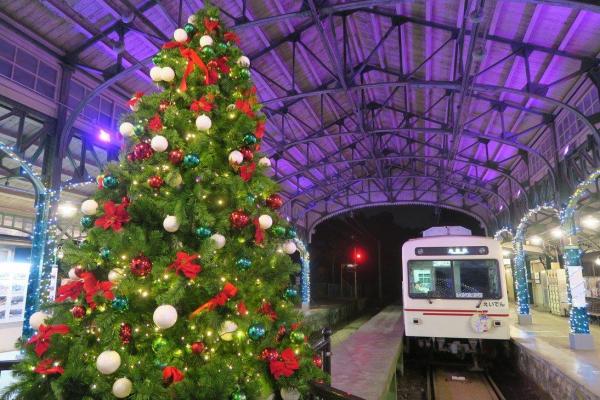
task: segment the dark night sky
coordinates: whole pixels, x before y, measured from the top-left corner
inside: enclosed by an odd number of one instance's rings
[[[483,235],[484,231],[475,219],[462,213],[441,208],[436,211],[433,207],[423,206],[383,206],[363,209],[343,214],[325,221],[317,226],[310,245],[312,297],[318,302],[326,291],[326,282],[339,284],[340,274],[340,264],[351,262],[352,250],[356,245],[366,257],[364,263],[359,266],[358,281],[366,296],[374,300],[378,299],[377,259],[377,240],[381,241],[382,291],[384,303],[393,302],[401,297],[401,248],[403,243],[410,238],[420,237],[422,231],[432,226],[459,225],[470,229],[474,235]],[[348,274],[344,276],[348,282],[353,282],[353,274]]]

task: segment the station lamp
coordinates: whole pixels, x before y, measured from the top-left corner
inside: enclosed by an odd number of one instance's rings
[[[543,242],[542,238],[538,236],[532,236],[530,239],[531,244],[538,246],[542,244]]]
[[[560,227],[555,227],[557,228],[552,229],[551,233],[554,238],[559,239],[563,236],[563,232]]]
[[[582,217],[581,223],[585,228],[592,229],[596,229],[600,225],[600,221],[596,218],[593,216],[589,215],[583,218]]]
[[[77,212],[77,208],[71,203],[70,202],[67,202],[59,204],[58,208],[58,212],[62,217],[66,218],[70,218],[74,216]]]

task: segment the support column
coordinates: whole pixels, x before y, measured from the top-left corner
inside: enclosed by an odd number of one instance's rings
[[[581,259],[582,251],[577,245],[570,245],[564,246],[564,254],[565,268],[567,276],[567,288],[568,300],[571,305],[569,323],[570,321],[570,330],[569,339],[571,348],[577,350],[590,350],[594,348],[593,338],[590,333],[589,326],[589,318],[585,296],[585,289],[583,276]]]
[[[521,325],[528,325],[532,324],[532,318],[529,307],[529,294],[528,285],[527,266],[525,261],[524,242],[524,238],[522,232],[517,232],[513,243],[515,255],[514,256],[514,260],[513,277],[515,289],[515,298],[517,302],[518,322]]]
[[[303,311],[307,311],[310,307],[310,255],[307,248],[301,240],[295,238],[295,242],[300,253],[301,263],[302,266],[301,271],[301,306]]]

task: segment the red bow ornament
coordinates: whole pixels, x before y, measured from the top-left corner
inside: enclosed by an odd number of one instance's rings
[[[139,101],[140,101],[144,94],[143,92],[136,92],[132,98],[131,99],[127,101],[127,105],[132,109],[136,107]]]
[[[122,227],[125,223],[129,222],[130,218],[128,213],[126,209],[127,206],[123,204],[116,204],[110,200],[105,202],[103,206],[104,210],[104,215],[96,220],[94,224],[98,227],[101,227],[106,230],[111,228],[115,231],[120,231]]]
[[[232,284],[228,282],[224,286],[221,292],[219,293],[207,302],[201,306],[194,310],[190,316],[192,318],[198,315],[205,310],[212,310],[219,306],[224,306],[230,298],[234,297],[237,293],[238,289]]]
[[[229,42],[233,42],[237,45],[239,46],[240,44],[240,39],[238,35],[235,33],[230,31],[224,33],[224,37],[225,41]]]
[[[192,102],[190,106],[190,110],[197,113],[202,111],[206,112],[210,112],[213,108],[213,103],[208,100],[206,96],[204,96],[200,99]]]
[[[163,125],[160,117],[157,113],[149,120],[148,125],[148,127],[151,132],[159,132],[163,129]]]
[[[176,259],[168,268],[177,272],[175,273],[181,273],[188,278],[191,279],[195,278],[201,270],[201,266],[193,262],[199,257],[195,254],[190,254],[183,252],[177,252]]]
[[[244,316],[248,314],[248,310],[244,302],[242,301],[240,301],[237,305],[237,309],[238,313],[242,316]]]
[[[256,164],[254,162],[249,165],[244,165],[240,167],[240,175],[243,181],[246,182],[250,180],[256,168]]]
[[[51,337],[54,335],[59,334],[63,335],[69,333],[69,326],[62,324],[60,325],[40,325],[38,333],[32,337],[28,340],[27,344],[35,344],[34,350],[37,356],[40,357],[49,349]]]
[[[258,311],[260,313],[267,316],[273,321],[274,321],[278,318],[277,314],[270,303],[265,301],[261,305]]]
[[[208,18],[204,18],[204,25],[207,34],[210,34],[215,31],[219,28],[219,20],[213,20]]]
[[[33,371],[39,374],[49,375],[56,374],[63,374],[64,372],[64,368],[60,366],[52,366],[54,362],[54,360],[50,359],[47,359],[40,361]]]
[[[230,68],[228,64],[228,59],[226,56],[222,56],[214,60],[209,61],[207,67],[208,68],[207,85],[212,85],[217,83],[219,76],[219,72],[226,74],[230,73]]]
[[[256,138],[261,139],[264,137],[265,132],[266,124],[264,120],[258,120],[256,125],[255,132],[254,134]]]
[[[269,367],[271,373],[277,381],[281,376],[290,377],[297,370],[299,369],[299,364],[297,359],[292,349],[291,348],[287,348],[281,352],[280,359],[271,361]]]
[[[182,381],[184,378],[184,374],[177,368],[172,366],[168,366],[163,369],[163,373],[162,375],[163,381],[166,385],[170,385],[170,384]]]
[[[255,241],[257,244],[261,244],[264,240],[265,236],[265,232],[261,227],[258,218],[254,218],[253,222],[255,227]]]
[[[253,102],[249,100],[236,100],[235,105],[236,108],[245,114],[250,118],[254,118],[255,115],[252,109]]]

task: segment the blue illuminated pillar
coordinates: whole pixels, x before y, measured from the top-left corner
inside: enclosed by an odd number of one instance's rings
[[[571,305],[569,323],[570,321],[570,344],[571,348],[579,350],[588,350],[594,348],[593,338],[590,334],[589,325],[589,319],[586,302],[584,281],[582,273],[582,265],[581,261],[582,251],[577,245],[568,245],[564,247],[564,259],[567,278],[567,288],[568,300]]]
[[[54,232],[54,223],[51,217],[51,207],[56,204],[56,199],[52,192],[43,192],[37,191],[35,207],[35,222],[32,237],[31,264],[29,276],[25,306],[24,319],[22,334],[23,338],[31,337],[34,332],[29,323],[29,319],[32,314],[39,310],[40,306],[45,302],[53,295],[51,285],[51,276],[54,265]]]
[[[514,248],[514,262],[513,275],[515,290],[515,295],[517,303],[518,318],[519,324],[524,325],[532,324],[532,320],[529,307],[528,273],[525,257],[524,244],[524,237],[521,231],[516,233],[513,244]]]
[[[310,305],[310,255],[306,247],[302,241],[298,239],[294,239],[295,242],[300,253],[301,261],[301,293],[302,309],[305,310],[309,309]]]

